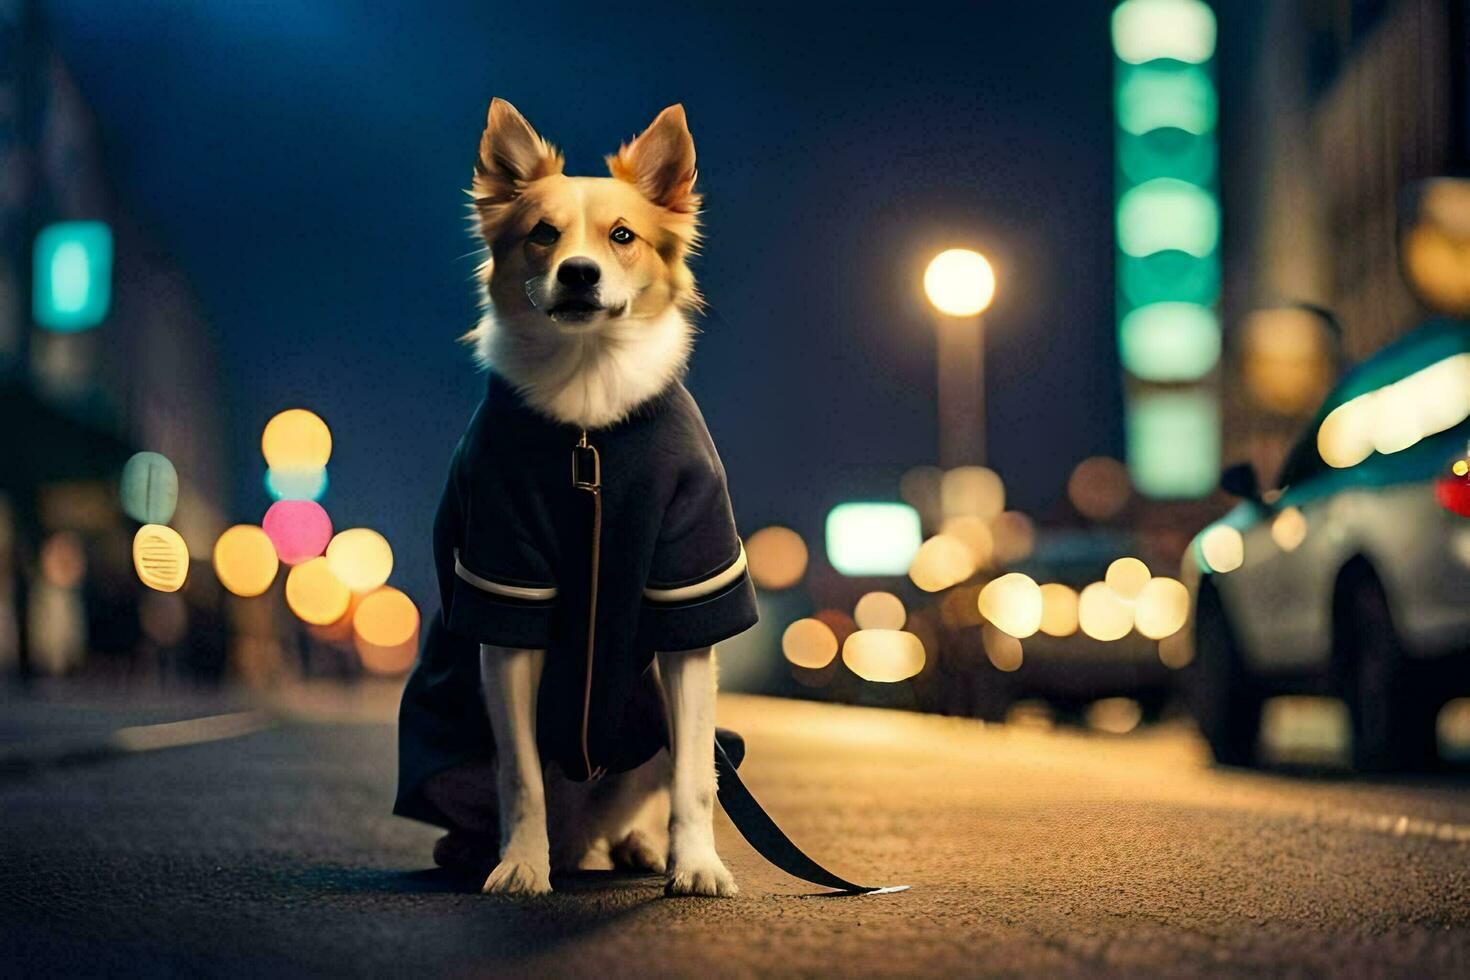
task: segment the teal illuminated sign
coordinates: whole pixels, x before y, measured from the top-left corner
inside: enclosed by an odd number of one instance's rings
[[[825,535],[828,560],[837,571],[848,576],[905,575],[922,541],[919,514],[907,504],[887,502],[856,502],[839,505],[830,511],[826,521]]]
[[[37,324],[50,330],[66,332],[85,330],[100,325],[110,307],[113,255],[113,239],[109,225],[99,221],[71,221],[49,225],[41,230],[35,240],[33,252],[33,315]]]
[[[1140,493],[1154,498],[1196,498],[1205,496],[1213,490],[1217,482],[1220,450],[1220,426],[1218,402],[1211,390],[1196,385],[1190,388],[1141,391],[1129,396],[1127,426],[1127,462],[1131,479]]]
[[[1116,331],[1128,391],[1127,454],[1131,477],[1141,493],[1155,498],[1202,497],[1214,488],[1218,470],[1218,402],[1209,379],[1219,360],[1222,345],[1219,319],[1221,218],[1218,191],[1218,98],[1213,69],[1217,32],[1215,14],[1203,0],[1126,0],[1114,8],[1110,29],[1115,57]]]

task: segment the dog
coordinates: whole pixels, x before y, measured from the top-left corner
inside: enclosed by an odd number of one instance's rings
[[[488,252],[477,273],[483,317],[467,337],[490,380],[487,397],[461,444],[436,525],[436,555],[446,607],[442,635],[477,640],[481,690],[494,742],[493,772],[499,848],[483,892],[533,894],[550,891],[552,871],[620,868],[664,875],[669,895],[735,896],[739,888],[716,850],[713,829],[716,642],[755,623],[755,601],[726,493],[724,472],[697,408],[682,385],[702,301],[688,263],[700,236],[694,145],[682,105],[671,106],[608,159],[609,177],[574,177],[563,174],[563,157],[506,100],[491,101],[469,191],[472,228]],[[402,736],[407,753],[415,729],[455,730],[432,693],[435,656],[433,632],[405,694]],[[428,806],[404,777],[399,812],[459,828],[446,806]],[[577,453],[596,454],[591,477],[577,477]],[[587,547],[599,547],[602,565],[587,573]]]

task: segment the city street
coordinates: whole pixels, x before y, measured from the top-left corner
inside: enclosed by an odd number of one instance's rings
[[[0,1],[0,934],[0,977],[969,977],[1470,977],[1470,0],[1072,0],[1067,3],[788,5],[389,3]],[[540,835],[536,762],[579,777],[655,760],[665,744],[681,745],[675,801],[652,778],[549,791],[550,834]],[[739,894],[712,855],[706,812],[715,670],[718,727],[734,730],[713,834]],[[680,830],[669,875],[549,869],[549,864],[659,868],[664,822]]]
[[[501,974],[626,976],[1223,973],[1448,974],[1462,970],[1470,945],[1470,792],[1449,778],[1365,782],[1339,775],[1213,771],[1193,731],[1176,721],[1117,738],[860,708],[725,696],[719,721],[748,737],[744,779],[795,840],[839,873],[868,884],[911,884],[911,891],[868,897],[828,897],[771,869],[718,817],[721,851],[743,888],[735,900],[664,899],[655,879],[615,880],[587,875],[534,902],[481,897],[474,882],[428,868],[435,830],[389,816],[395,757],[391,686],[312,690],[270,703],[202,696],[93,700],[71,694],[6,700],[0,721],[0,962],[19,974]]]

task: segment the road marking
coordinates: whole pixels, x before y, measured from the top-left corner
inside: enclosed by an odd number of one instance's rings
[[[276,720],[265,712],[252,710],[190,719],[174,722],[128,727],[116,730],[107,741],[110,746],[128,752],[142,752],[222,740],[244,736],[277,725]]]
[[[0,785],[48,771],[113,761],[131,754],[194,745],[240,737],[279,726],[279,717],[267,711],[251,710],[171,722],[120,728],[107,735],[31,746],[15,751],[0,752]]]
[[[1360,811],[1340,810],[1325,811],[1324,816],[1335,822],[1341,822],[1355,829],[1369,831],[1399,837],[1419,837],[1448,842],[1470,842],[1470,824],[1437,821],[1413,817],[1407,815],[1375,814]]]

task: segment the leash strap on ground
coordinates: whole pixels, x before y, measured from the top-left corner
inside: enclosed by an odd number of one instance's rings
[[[853,894],[872,894],[906,890],[908,886],[864,886],[852,883],[819,865],[792,842],[766,812],[740,779],[736,767],[719,738],[714,744],[719,801],[735,826],[755,850],[774,866],[799,879]]]

